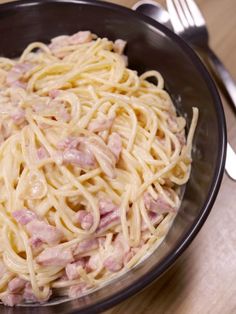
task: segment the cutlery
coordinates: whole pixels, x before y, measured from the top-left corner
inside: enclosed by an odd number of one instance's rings
[[[223,64],[217,56],[211,49],[209,46],[209,35],[205,20],[194,0],[166,0],[167,8],[169,12],[170,18],[174,31],[183,38],[190,44],[199,50],[200,54],[202,53],[206,54],[210,67],[220,84],[231,105],[234,111],[236,112],[236,84],[234,80]]]
[[[189,34],[183,36],[184,28],[187,24],[185,20],[184,27],[180,20],[179,15],[176,11],[174,4],[171,0],[167,0],[167,5],[169,10],[172,15],[167,12],[161,5],[154,1],[150,0],[141,0],[136,3],[132,8],[132,9],[140,12],[154,19],[168,27],[176,32],[182,37],[188,41],[191,45],[195,46],[192,41],[193,40],[189,41]],[[233,149],[229,143],[227,143],[227,152],[225,168],[226,172],[231,179],[236,180],[236,154]],[[189,15],[193,20],[192,14],[186,8],[181,6],[182,11],[181,11],[180,15],[188,14],[187,15],[189,19]],[[223,64],[219,60],[220,67],[225,69],[223,72],[228,74],[231,77],[229,73],[228,73]],[[202,17],[201,24],[204,20],[198,8],[197,7],[198,16]],[[178,2],[178,9],[181,2],[175,0],[176,4]],[[195,26],[191,20],[191,27]],[[208,39],[208,33],[205,27],[205,31],[207,34]],[[211,55],[216,55],[208,48],[212,53]],[[180,1],[184,4],[184,0]],[[194,6],[196,9],[196,5],[194,2]],[[197,42],[195,38],[194,43]],[[219,59],[216,57],[217,61]],[[234,80],[231,78],[232,82]],[[189,2],[193,2],[192,0]],[[234,107],[236,108],[236,104]]]
[[[230,178],[236,181],[236,154],[228,142],[227,144],[227,153],[226,160],[225,169],[227,173]]]

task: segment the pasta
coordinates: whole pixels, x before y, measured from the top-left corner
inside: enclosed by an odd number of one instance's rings
[[[180,189],[188,180],[190,175],[192,142],[198,118],[198,109],[193,107],[193,116],[187,139],[185,135],[186,119],[178,116],[170,97],[164,89],[164,82],[161,74],[155,71],[149,71],[141,75],[127,67],[127,58],[124,54],[125,42],[121,40],[111,41],[105,38],[99,38],[87,30],[70,36],[60,36],[53,39],[49,45],[37,42],[30,44],[16,61],[0,57],[0,253],[0,298],[4,304],[12,306],[26,302],[45,302],[53,295],[68,295],[72,298],[78,297],[91,289],[96,288],[134,266],[145,256],[161,243],[177,213],[180,203]],[[156,84],[150,82],[149,78],[155,79]]]

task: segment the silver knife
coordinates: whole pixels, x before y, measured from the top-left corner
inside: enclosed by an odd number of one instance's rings
[[[236,154],[233,149],[229,143],[227,143],[227,151],[226,160],[225,169],[228,175],[231,179],[236,180]]]

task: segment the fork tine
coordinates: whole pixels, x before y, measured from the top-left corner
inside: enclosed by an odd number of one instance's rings
[[[172,0],[167,0],[166,2],[168,11],[170,15],[170,19],[175,32],[178,33],[180,33],[184,31],[184,28],[177,13],[175,6]]]
[[[191,15],[194,21],[196,26],[201,26],[205,25],[205,20],[203,16],[200,11],[200,10],[197,5],[194,1],[195,0],[186,0],[187,6],[188,4],[189,12],[191,12]]]
[[[187,23],[191,26],[195,26],[195,22],[189,8],[187,2],[186,4],[186,0],[179,0],[181,3],[182,8],[187,21],[189,22]]]
[[[177,13],[179,16],[181,22],[184,27],[184,28],[188,28],[188,21],[186,19],[184,12],[182,8],[181,2],[178,0],[173,0],[174,4],[176,8]]]

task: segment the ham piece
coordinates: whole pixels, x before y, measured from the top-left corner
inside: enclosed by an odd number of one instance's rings
[[[24,288],[26,284],[26,281],[24,279],[17,277],[15,277],[15,278],[11,280],[8,284],[8,290],[12,293],[20,293]]]
[[[77,220],[80,224],[82,229],[87,230],[88,230],[92,227],[93,223],[93,215],[85,210],[81,210],[77,212],[75,218],[76,216],[76,222]]]
[[[81,259],[77,261],[76,262],[67,264],[65,269],[66,273],[67,276],[69,280],[73,280],[78,278],[79,277],[78,268],[79,267],[80,267],[84,268],[86,265],[86,263],[84,259]]]
[[[114,51],[119,54],[122,55],[124,52],[124,50],[126,46],[127,42],[121,39],[117,39],[114,43]]]
[[[102,233],[119,224],[120,220],[120,211],[118,207],[117,209],[113,211],[108,213],[105,215],[101,217],[99,225],[96,231],[97,235],[98,234]]]
[[[64,47],[68,45],[75,45],[87,43],[92,41],[93,37],[92,38],[92,33],[89,31],[80,31],[71,36],[66,35],[58,36],[52,39],[50,44],[49,47],[53,52]]]
[[[52,295],[52,291],[50,289],[48,293],[45,297],[38,299],[40,298],[37,298],[33,291],[32,287],[30,283],[31,282],[27,282],[23,293],[23,297],[26,302],[44,303],[44,302],[48,301],[48,300],[51,296]]]
[[[127,253],[130,251],[130,248],[123,236],[122,234],[118,234],[118,235],[114,241],[113,251],[111,255],[107,257],[104,261],[104,267],[111,272],[115,272],[119,271],[123,267]]]
[[[21,210],[17,210],[12,213],[12,214],[16,221],[22,225],[26,225],[27,224],[33,220],[37,219],[38,218],[36,214],[29,210],[23,209]]]
[[[1,297],[1,299],[4,305],[13,307],[14,306],[22,302],[23,298],[24,297],[20,294],[8,293],[7,294]]]
[[[14,87],[20,87],[25,88],[25,83],[21,81],[21,80],[25,73],[32,69],[32,65],[28,63],[19,63],[15,65],[14,65],[8,73],[7,76],[6,81],[9,86]]]
[[[83,240],[74,246],[73,251],[74,256],[81,254],[83,254],[92,250],[93,250],[97,249],[99,244],[97,239],[96,238],[94,239],[87,239]]]
[[[75,285],[70,287],[68,291],[68,296],[71,298],[77,298],[81,296],[88,288],[87,284],[85,283],[80,283],[82,284]]]
[[[82,151],[75,149],[72,148],[72,149],[65,150],[63,153],[63,157],[64,163],[71,163],[85,169],[89,169],[92,168],[92,169],[96,166],[96,162],[93,154],[89,151]]]
[[[55,245],[59,243],[62,239],[63,235],[61,231],[55,227],[39,219],[39,218],[34,212],[24,209],[20,210],[18,210],[13,212],[12,214],[16,221],[22,225],[25,225],[27,231],[31,237],[30,241],[33,246],[37,247],[40,243],[41,242],[46,243],[50,245]]]
[[[145,207],[149,210],[157,213],[160,214],[171,212],[175,212],[177,210],[169,204],[162,196],[158,196],[158,197],[156,200],[152,198],[152,197],[147,191],[144,195],[144,201]]]
[[[58,246],[55,247],[47,248],[42,251],[37,257],[36,259],[37,263],[43,266],[59,266],[64,267],[68,264],[74,261],[74,259],[71,248],[66,248],[56,247]]]
[[[118,208],[119,207],[115,204],[109,199],[106,199],[104,198],[99,200],[99,207],[100,215],[102,215],[102,216],[106,214],[117,210]]]
[[[62,239],[63,235],[61,231],[55,227],[48,224],[43,221],[37,220],[33,220],[26,225],[26,228],[31,237],[35,239],[36,238],[47,244],[51,245],[55,245],[59,243]]]
[[[116,163],[119,160],[121,151],[122,151],[122,143],[120,135],[117,133],[114,132],[109,136],[108,141],[108,147],[111,151],[115,157],[116,159]]]
[[[90,122],[88,126],[88,130],[92,132],[100,132],[105,130],[109,130],[113,124],[114,118],[102,118],[100,119],[96,119]]]

